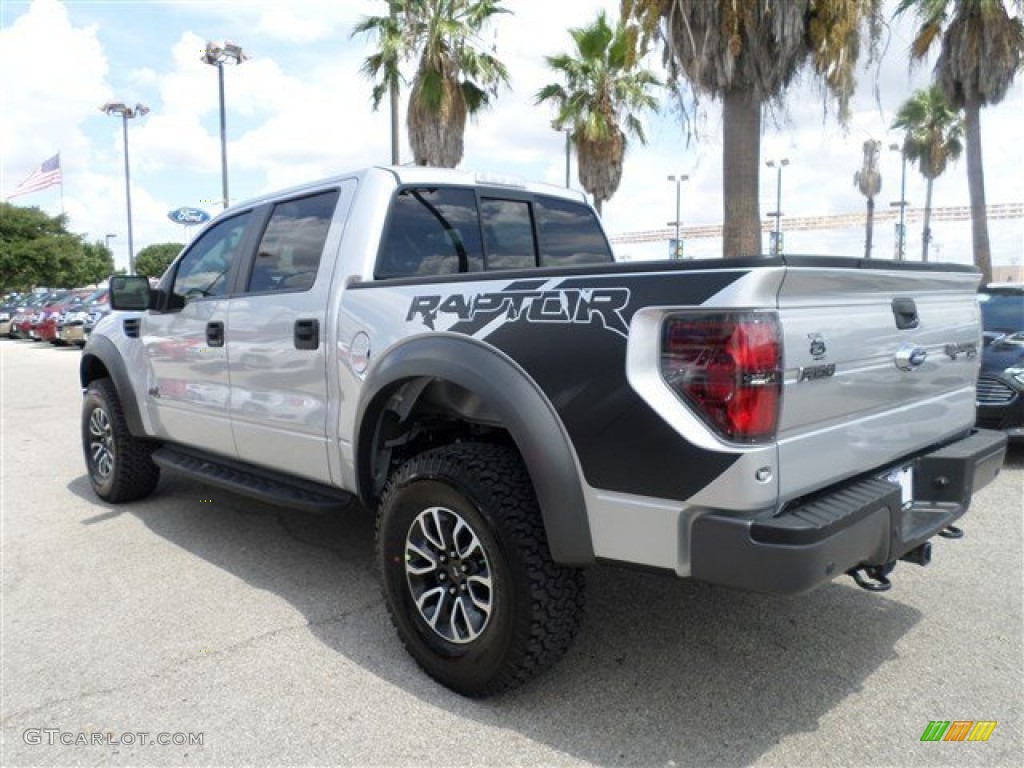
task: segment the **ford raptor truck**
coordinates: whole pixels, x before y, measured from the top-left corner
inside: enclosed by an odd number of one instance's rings
[[[377,558],[388,610],[404,645],[427,674],[461,694],[484,697],[520,684],[564,655],[581,621],[584,567],[601,561],[767,593],[800,593],[848,573],[866,588],[884,590],[898,560],[927,565],[934,536],[954,536],[973,495],[1000,471],[1006,446],[1003,434],[973,429],[980,343],[977,270],[963,266],[789,256],[727,260],[616,263],[598,218],[579,193],[446,169],[374,167],[238,204],[219,215],[182,251],[153,290],[142,277],[112,277],[113,313],[98,324],[83,351],[80,374],[84,395],[81,434],[90,483],[101,500],[116,504],[146,497],[166,469],[294,509],[333,510],[357,500],[376,515]]]

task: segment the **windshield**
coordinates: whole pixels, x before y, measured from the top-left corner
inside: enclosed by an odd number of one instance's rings
[[[1011,293],[979,293],[979,299],[984,330],[1010,333],[1024,330],[1024,291]]]

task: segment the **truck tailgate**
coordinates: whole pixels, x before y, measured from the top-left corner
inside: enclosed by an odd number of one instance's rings
[[[869,469],[881,467],[969,429],[975,420],[975,386],[980,338],[976,292],[979,276],[969,271],[944,271],[907,265],[837,268],[817,265],[808,268],[789,266],[777,297],[784,338],[785,360],[784,392],[778,432],[780,501],[786,501]]]

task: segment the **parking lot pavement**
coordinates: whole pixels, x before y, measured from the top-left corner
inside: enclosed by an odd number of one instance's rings
[[[416,669],[388,624],[372,565],[373,519],[357,507],[335,518],[291,513],[167,475],[151,499],[119,508],[100,503],[91,495],[80,454],[77,351],[3,340],[0,344],[2,412],[2,765],[91,764],[594,765],[1018,765],[1022,750],[1022,539],[1024,451],[1014,450],[1001,476],[975,499],[961,542],[937,539],[932,566],[899,565],[891,592],[877,596],[857,588],[845,577],[806,596],[769,598],[641,573],[597,567],[588,574],[588,618],[566,660],[530,686],[492,701],[469,701],[440,688]],[[933,720],[996,721],[988,742],[920,742]]]

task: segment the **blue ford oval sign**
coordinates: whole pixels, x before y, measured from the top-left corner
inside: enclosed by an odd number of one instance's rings
[[[182,207],[168,212],[168,218],[175,223],[186,225],[194,225],[204,223],[210,220],[211,216],[205,211],[201,209],[190,207]]]

